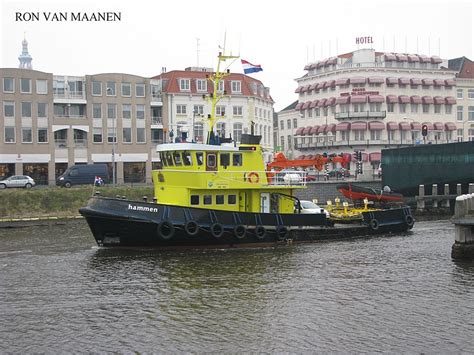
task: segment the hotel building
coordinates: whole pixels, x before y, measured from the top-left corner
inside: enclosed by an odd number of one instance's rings
[[[351,154],[357,150],[361,150],[365,169],[374,170],[378,167],[381,157],[381,149],[420,144],[434,144],[458,141],[459,125],[456,119],[456,70],[449,69],[447,63],[437,56],[377,52],[372,49],[362,49],[309,64],[304,67],[306,74],[297,79],[298,86],[295,91],[299,95],[298,102],[279,112],[279,139],[278,146],[291,157],[310,156],[319,153]],[[428,127],[428,135],[423,137],[420,130],[425,123]]]

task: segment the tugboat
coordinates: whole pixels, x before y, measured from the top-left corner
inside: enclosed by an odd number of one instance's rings
[[[104,197],[93,195],[87,205],[78,211],[86,218],[98,246],[150,246],[162,248],[193,247],[215,248],[277,245],[282,243],[305,242],[327,239],[348,238],[376,233],[399,232],[413,228],[413,219],[409,206],[374,212],[364,217],[359,225],[333,227],[325,214],[302,214],[299,201],[294,195],[295,190],[306,188],[306,172],[272,172],[265,169],[262,148],[260,144],[261,136],[250,134],[242,134],[240,144],[215,136],[214,129],[216,105],[222,97],[217,94],[219,82],[228,74],[228,70],[220,71],[220,65],[227,60],[237,58],[219,53],[217,69],[210,77],[214,90],[211,100],[211,113],[208,118],[210,127],[206,144],[184,143],[161,144],[157,146],[162,168],[153,171],[154,195],[153,202]]]

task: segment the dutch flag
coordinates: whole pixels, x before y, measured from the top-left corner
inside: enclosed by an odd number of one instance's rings
[[[261,65],[255,65],[245,60],[241,59],[241,61],[244,71],[245,74],[248,74],[256,72],[263,71],[263,70],[261,67]]]

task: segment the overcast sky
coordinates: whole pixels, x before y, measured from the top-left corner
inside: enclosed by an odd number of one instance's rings
[[[0,0],[0,67],[17,67],[24,32],[28,41],[34,69],[55,74],[80,75],[109,72],[121,72],[149,77],[159,74],[164,66],[169,71],[197,65],[215,67],[218,48],[227,32],[227,50],[254,64],[261,64],[265,71],[251,75],[268,86],[275,102],[275,110],[279,111],[297,99],[295,79],[305,74],[303,68],[307,63],[358,49],[355,39],[362,36],[372,36],[374,43],[372,47],[378,51],[391,51],[435,55],[447,58],[466,56],[473,60],[473,6],[471,0],[436,1],[430,0],[326,1],[304,0],[271,2],[260,0],[219,1],[201,0],[144,1],[140,0],[63,1],[31,0]],[[121,12],[121,22],[51,22],[44,19],[43,12],[80,12],[88,13],[108,11]],[[15,20],[15,12],[40,12],[40,21],[21,22]],[[244,72],[238,60],[229,68],[234,72]],[[199,38],[199,57],[197,53],[197,38]]]

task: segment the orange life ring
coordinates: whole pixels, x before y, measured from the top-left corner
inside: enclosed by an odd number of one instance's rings
[[[259,177],[258,173],[254,172],[250,172],[247,176],[247,178],[248,182],[253,183],[259,183]],[[253,178],[254,177],[256,178]]]

